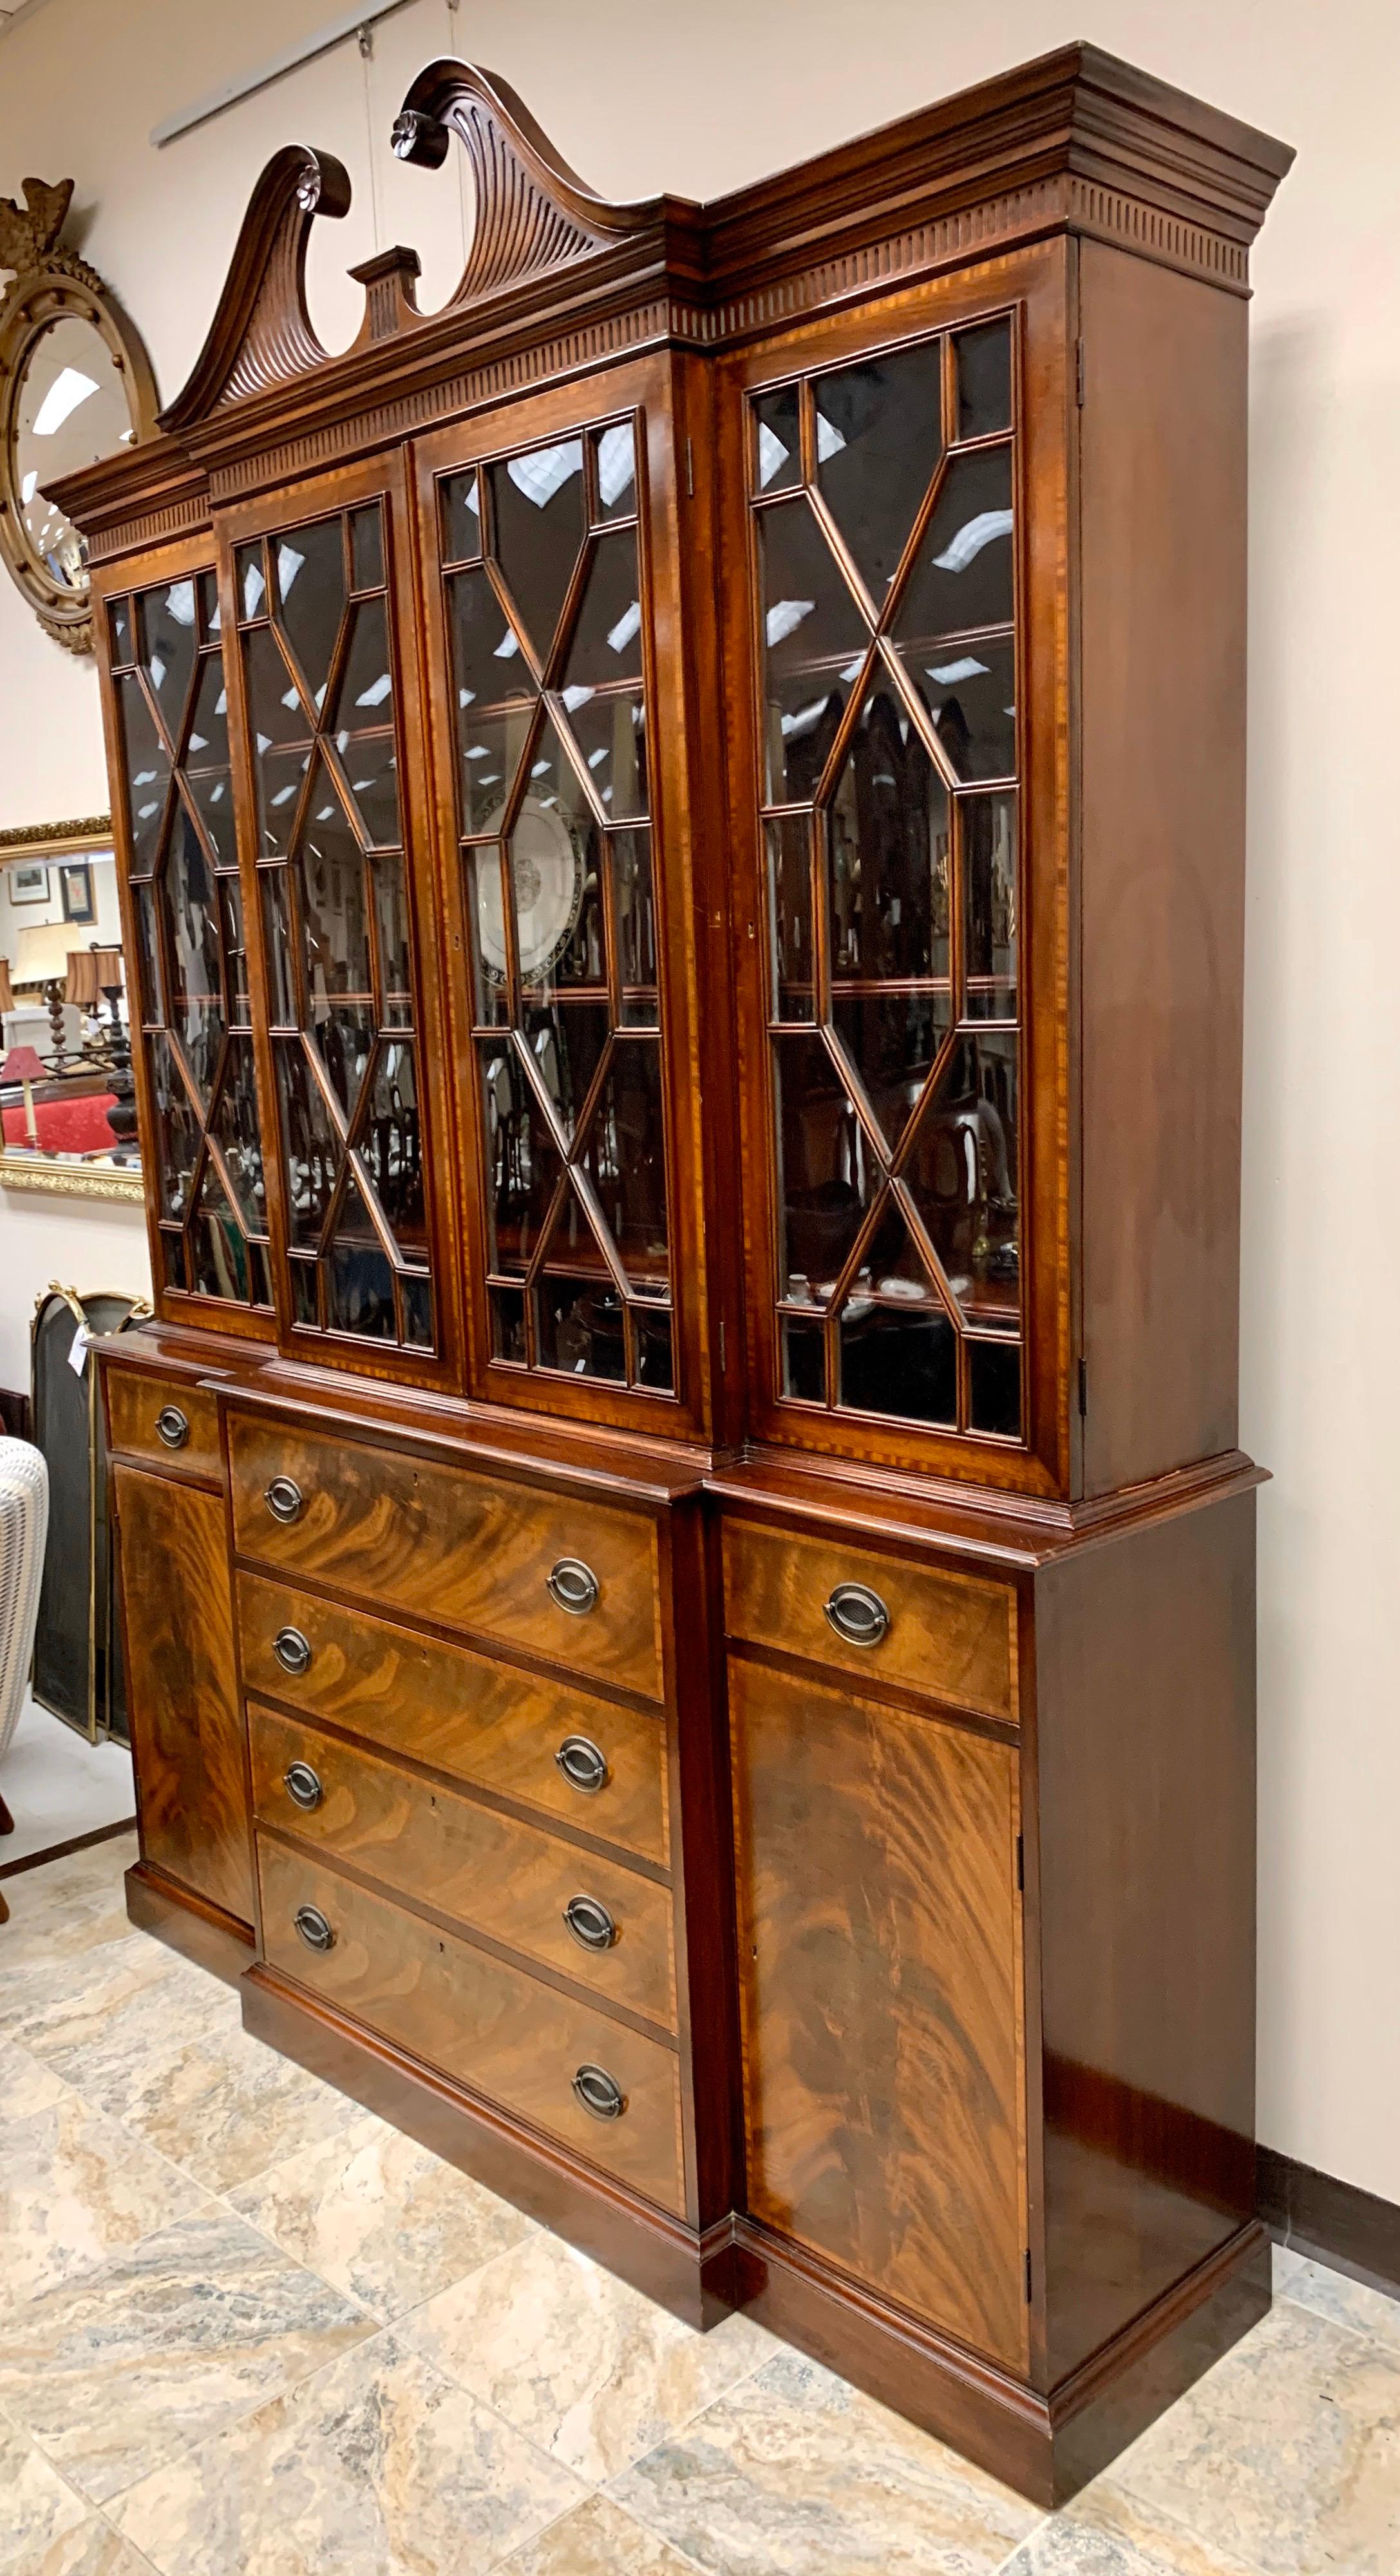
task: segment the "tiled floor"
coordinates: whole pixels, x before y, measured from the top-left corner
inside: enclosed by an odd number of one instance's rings
[[[1274,2314],[1068,2512],[1048,2518],[741,2317],[699,2338],[476,2186],[242,2034],[236,1997],[126,1925],[119,1881],[132,1847],[119,1841],[21,1876],[9,1886],[15,1917],[0,1935],[0,2576],[556,2576],[994,2576],[1396,2576],[1400,2566],[1400,2306],[1285,2256]]]

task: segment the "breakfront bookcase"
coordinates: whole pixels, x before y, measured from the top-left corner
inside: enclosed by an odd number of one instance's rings
[[[122,873],[156,1317],[103,1353],[140,1810],[132,1917],[240,1984],[248,2026],[489,2182],[700,2326],[740,2304],[1037,2496],[1068,2494],[1261,2313],[1269,2292],[1253,2182],[1253,1486],[1236,1434],[1248,249],[1290,154],[1234,120],[1078,45],[717,203],[604,204],[567,169],[506,85],[455,61],[423,72],[394,127],[394,150],[427,166],[468,154],[475,222],[465,276],[443,311],[418,312],[411,250],[369,260],[355,346],[328,357],[302,295],[308,228],[349,203],[336,162],[289,146],[259,178],[201,358],[152,439],[58,488],[92,561]]]

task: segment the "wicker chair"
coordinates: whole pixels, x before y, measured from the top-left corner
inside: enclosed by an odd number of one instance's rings
[[[27,1442],[0,1437],[0,1761],[7,1750],[21,1714],[30,1673],[48,1519],[48,1469],[40,1451]],[[13,1820],[0,1796],[0,1834],[13,1831]],[[8,1907],[0,1893],[0,1922],[8,1921]]]

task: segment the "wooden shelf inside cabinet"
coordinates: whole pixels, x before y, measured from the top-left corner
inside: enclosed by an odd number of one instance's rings
[[[392,148],[429,171],[465,153],[474,215],[462,279],[428,316],[403,246],[363,263],[364,326],[339,356],[320,347],[303,294],[310,229],[350,204],[332,156],[288,144],[260,174],[197,365],[149,440],[54,487],[89,552],[107,726],[157,1317],[104,1355],[143,1852],[128,1899],[137,1919],[242,1983],[248,2024],[703,2326],[738,2304],[1047,2503],[1092,2475],[1260,2313],[1269,2293],[1252,2206],[1253,1466],[1236,1449],[1248,250],[1292,155],[1271,139],[1087,45],[1072,45],[715,203],[606,204],[571,170],[506,83],[469,63],[430,62],[405,97]]]

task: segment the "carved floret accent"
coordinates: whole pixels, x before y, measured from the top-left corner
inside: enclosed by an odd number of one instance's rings
[[[352,199],[349,179],[339,160],[305,146],[287,146],[267,163],[256,185],[245,216],[224,290],[201,355],[183,391],[160,417],[161,428],[187,430],[223,406],[303,374],[323,364],[326,354],[312,327],[305,299],[305,264],[310,225],[317,215],[343,217]]]

